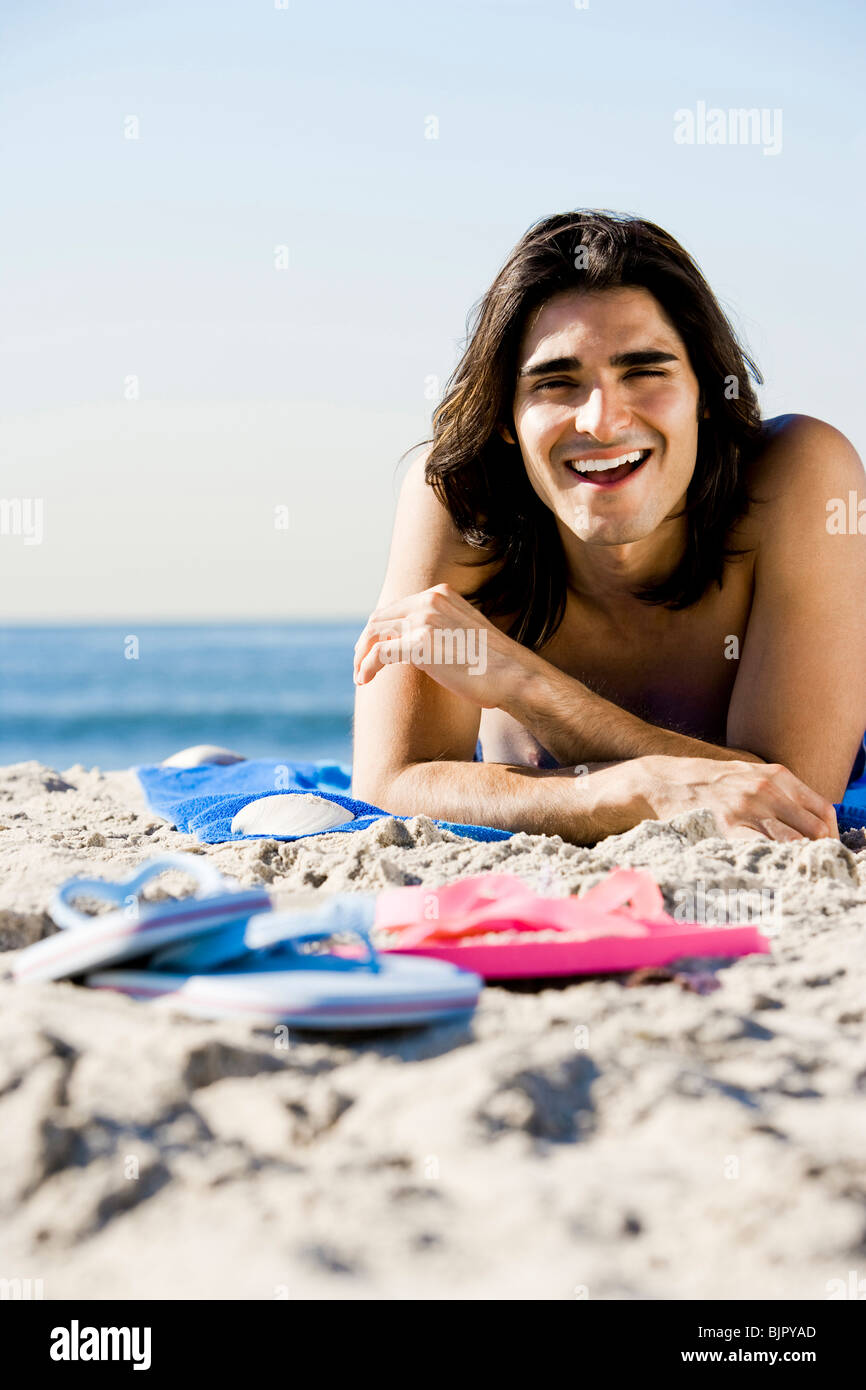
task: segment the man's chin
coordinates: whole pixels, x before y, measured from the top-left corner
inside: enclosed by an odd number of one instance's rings
[[[560,516],[560,522],[570,534],[588,544],[606,546],[615,546],[629,544],[646,539],[655,530],[654,526],[636,518],[614,518],[595,515],[590,509],[586,508],[581,512],[576,508],[572,508],[566,515]]]

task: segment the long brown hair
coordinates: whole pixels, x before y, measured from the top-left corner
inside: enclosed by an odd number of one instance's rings
[[[696,603],[713,581],[721,585],[725,559],[745,553],[728,545],[729,531],[750,505],[744,474],[761,434],[760,408],[751,382],[763,380],[750,356],[745,352],[696,263],[674,238],[653,223],[621,214],[586,210],[550,216],[534,224],[519,242],[470,317],[465,350],[433,415],[433,442],[425,464],[425,478],[448,509],[465,542],[486,552],[475,564],[502,562],[496,573],[467,597],[489,617],[518,613],[508,629],[510,637],[537,651],[552,637],[564,617],[567,588],[565,556],[553,512],[538,498],[529,481],[518,444],[506,444],[497,426],[510,425],[520,340],[529,315],[551,296],[564,290],[641,287],[652,293],[685,344],[700,390],[696,469],[686,494],[687,544],[681,562],[665,581],[639,590],[637,598],[678,610]]]

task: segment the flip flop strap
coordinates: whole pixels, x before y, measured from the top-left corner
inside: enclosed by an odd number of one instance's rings
[[[610,876],[578,898],[552,900],[557,904],[569,904],[568,921],[556,921],[553,912],[547,920],[532,920],[545,900],[531,893],[522,896],[509,894],[499,902],[488,902],[467,910],[456,920],[432,920],[394,928],[400,933],[400,946],[413,947],[444,940],[465,938],[489,932],[516,930],[527,932],[546,930],[570,932],[584,930],[589,938],[601,935],[642,935],[654,925],[669,924],[672,920],[666,912],[661,891],[650,875],[639,870],[613,870]],[[526,907],[526,919],[521,921],[521,903]]]
[[[286,948],[297,955],[296,947],[304,943],[331,940],[337,932],[355,937],[365,949],[365,957],[360,960],[349,957],[338,957],[347,968],[361,968],[377,973],[382,969],[381,961],[371,938],[369,928],[356,920],[342,920],[332,912],[328,914],[328,919],[314,924],[305,914],[273,912],[252,917],[247,925],[244,942],[251,949]]]
[[[621,869],[613,871],[603,880],[591,888],[578,899],[579,903],[597,911],[606,912],[626,908],[629,903],[635,917],[663,920],[668,917],[664,905],[664,899],[660,889],[652,877],[646,871]]]
[[[177,869],[197,880],[199,891],[193,896],[197,898],[225,891],[227,885],[223,876],[213,864],[203,857],[178,853],[164,855],[147,861],[131,878],[117,882],[101,879],[82,877],[68,880],[57,890],[50,909],[50,914],[57,925],[64,928],[72,928],[94,922],[94,917],[73,906],[74,900],[86,895],[116,905],[119,910],[127,913],[131,900],[137,904],[141,892],[147,883],[170,869]]]

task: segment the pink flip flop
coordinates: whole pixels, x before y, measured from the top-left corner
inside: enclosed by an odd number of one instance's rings
[[[769,953],[770,943],[754,925],[709,926],[677,921],[666,912],[661,891],[650,875],[642,871],[618,869],[580,897],[544,898],[514,875],[483,873],[434,890],[414,887],[384,891],[377,900],[374,928],[381,951],[424,955],[456,964],[487,979],[527,978],[619,972],[667,964],[684,957],[735,957],[751,953]]]

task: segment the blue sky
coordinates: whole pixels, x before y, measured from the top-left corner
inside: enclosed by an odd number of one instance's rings
[[[859,366],[864,357],[862,81],[866,16],[856,0],[705,4],[684,0],[588,0],[466,0],[462,3],[275,4],[270,0],[18,4],[7,2],[2,28],[3,315],[0,426],[7,496],[44,498],[43,544],[3,535],[2,616],[9,619],[258,618],[365,614],[374,603],[384,570],[402,452],[429,432],[429,379],[444,381],[455,362],[467,314],[524,228],[543,215],[585,205],[637,212],[664,225],[692,251],[766,373],[765,412],[800,411],[831,420],[865,451]],[[675,144],[673,113],[699,105],[782,110],[782,149]],[[275,507],[288,507],[288,529],[274,529]],[[286,247],[287,268],[275,268],[275,247]]]

